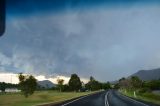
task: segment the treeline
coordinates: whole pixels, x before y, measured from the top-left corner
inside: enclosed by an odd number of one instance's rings
[[[57,87],[53,89],[57,89],[61,92],[72,91],[77,91],[75,92],[82,91],[80,92],[89,91],[93,91],[103,89],[107,90],[105,89],[110,89],[111,87],[110,83],[109,82],[103,83],[98,81],[93,77],[91,76],[89,81],[87,82],[89,83],[83,84],[85,83],[81,81],[77,74],[72,74],[68,83],[69,84],[64,84],[63,85],[64,81],[63,79],[57,79],[57,83],[58,83]]]
[[[14,84],[2,82],[0,82],[0,89],[3,93],[4,92],[6,88],[18,88],[20,86],[18,84]]]
[[[71,91],[78,92],[93,91],[102,89],[107,90],[105,89],[110,89],[111,87],[110,83],[109,82],[103,83],[98,81],[93,77],[91,76],[89,81],[86,84],[80,80],[80,77],[76,74],[72,74],[68,83],[69,84],[64,84],[64,79],[63,79],[58,78],[57,80],[57,84],[58,82],[57,86],[52,88],[52,90],[59,90],[61,92],[69,92]],[[8,88],[17,88],[21,90],[22,94],[26,97],[27,97],[33,94],[35,90],[41,90],[43,89],[39,89],[37,82],[37,81],[34,76],[30,75],[25,75],[21,73],[20,72],[18,76],[19,80],[19,84],[15,84],[5,83],[0,83],[0,90],[3,92],[5,92],[5,89]]]
[[[85,85],[86,89],[91,90],[89,91],[93,91],[97,90],[102,89],[106,90],[111,88],[111,86],[109,82],[103,83],[100,82],[94,79],[95,78],[91,76],[90,79],[90,81],[86,84]]]
[[[160,79],[158,80],[144,81],[142,80],[136,76],[132,76],[131,78],[123,78],[119,79],[119,81],[114,87],[114,88],[119,89],[133,90],[138,92],[141,93],[149,92],[153,90],[160,90]]]

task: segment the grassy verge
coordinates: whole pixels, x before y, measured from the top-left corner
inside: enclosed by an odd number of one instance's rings
[[[66,100],[81,96],[86,95],[94,92],[65,92],[49,91],[36,91],[35,93],[27,98],[26,98],[22,95],[20,93],[10,94],[6,94],[0,95],[0,106],[32,106],[45,103],[52,103]]]
[[[136,97],[134,97],[134,95],[133,91],[130,91],[120,90],[121,93],[127,96],[141,100],[149,102],[160,105],[160,95],[159,94],[155,94],[150,92],[142,93],[136,93]]]

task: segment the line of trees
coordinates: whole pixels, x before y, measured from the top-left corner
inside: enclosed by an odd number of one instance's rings
[[[96,80],[95,79],[95,78],[91,76],[89,81],[87,81],[89,82],[85,84],[82,82],[77,74],[72,74],[70,79],[68,83],[69,84],[64,84],[64,86],[62,82],[64,81],[63,79],[59,79],[59,77],[57,80],[58,86],[57,86],[60,92],[67,91],[73,91],[77,92],[78,91],[83,91],[81,92],[86,91],[93,91],[103,89],[107,90],[105,89],[110,89],[111,87],[110,83],[109,82],[105,83],[102,83]]]
[[[113,87],[117,89],[122,89],[131,90],[138,91],[140,93],[151,92],[149,91],[156,90],[160,90],[160,79],[158,80],[144,81],[140,79],[140,78],[136,76],[132,76],[131,78],[123,78],[119,79],[119,82]]]
[[[72,74],[70,79],[68,83],[69,84],[64,84],[64,80],[59,78],[57,80],[57,86],[60,92],[64,92],[65,90],[65,92],[68,91],[76,91],[76,92],[80,90],[82,87],[82,83],[78,75],[76,74]]]
[[[19,88],[19,85],[18,84],[14,84],[2,82],[0,82],[0,90],[4,93],[6,88]]]
[[[76,74],[72,74],[68,83],[69,84],[64,84],[64,80],[59,78],[57,80],[57,84],[56,88],[53,89],[57,89],[61,92],[65,92],[72,91],[76,92],[93,91],[103,89],[110,89],[111,87],[110,83],[109,82],[103,83],[102,83],[98,81],[93,77],[91,76],[89,81],[87,82],[89,83],[84,84],[80,79],[80,77]],[[30,75],[25,75],[21,73],[20,72],[18,76],[19,80],[19,84],[12,84],[0,83],[0,90],[5,92],[5,89],[8,88],[17,88],[21,90],[22,94],[26,97],[27,97],[33,94],[38,88],[37,80],[36,80],[34,76]]]
[[[91,76],[90,79],[90,80],[85,86],[88,90],[93,91],[101,89],[106,89],[104,90],[109,89],[111,88],[111,86],[109,82],[105,83],[102,83],[96,80],[95,79],[95,78]]]

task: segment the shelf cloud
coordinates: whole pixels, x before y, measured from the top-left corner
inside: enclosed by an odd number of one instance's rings
[[[17,73],[22,72],[28,74],[43,75],[49,78],[52,76],[56,76],[60,75],[69,77],[73,73],[77,73],[80,77],[87,78],[92,75],[97,79],[101,81],[105,81],[114,80],[119,78],[123,76],[127,76],[141,69],[148,69],[160,67],[160,42],[159,44],[160,35],[160,7],[156,5],[150,5],[142,6],[135,4],[124,8],[122,7],[116,8],[110,8],[104,5],[99,7],[95,7],[91,9],[83,9],[79,8],[74,10],[63,11],[56,13],[52,12],[44,14],[38,14],[23,16],[16,15],[10,16],[9,12],[8,15],[6,25],[6,31],[4,35],[0,39],[0,72],[6,73],[8,72]]]

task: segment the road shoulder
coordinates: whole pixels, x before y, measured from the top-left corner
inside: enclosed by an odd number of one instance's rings
[[[128,96],[118,91],[122,96],[129,98],[138,102],[149,105],[150,106],[160,106],[160,105],[156,104],[146,101],[136,98]]]

